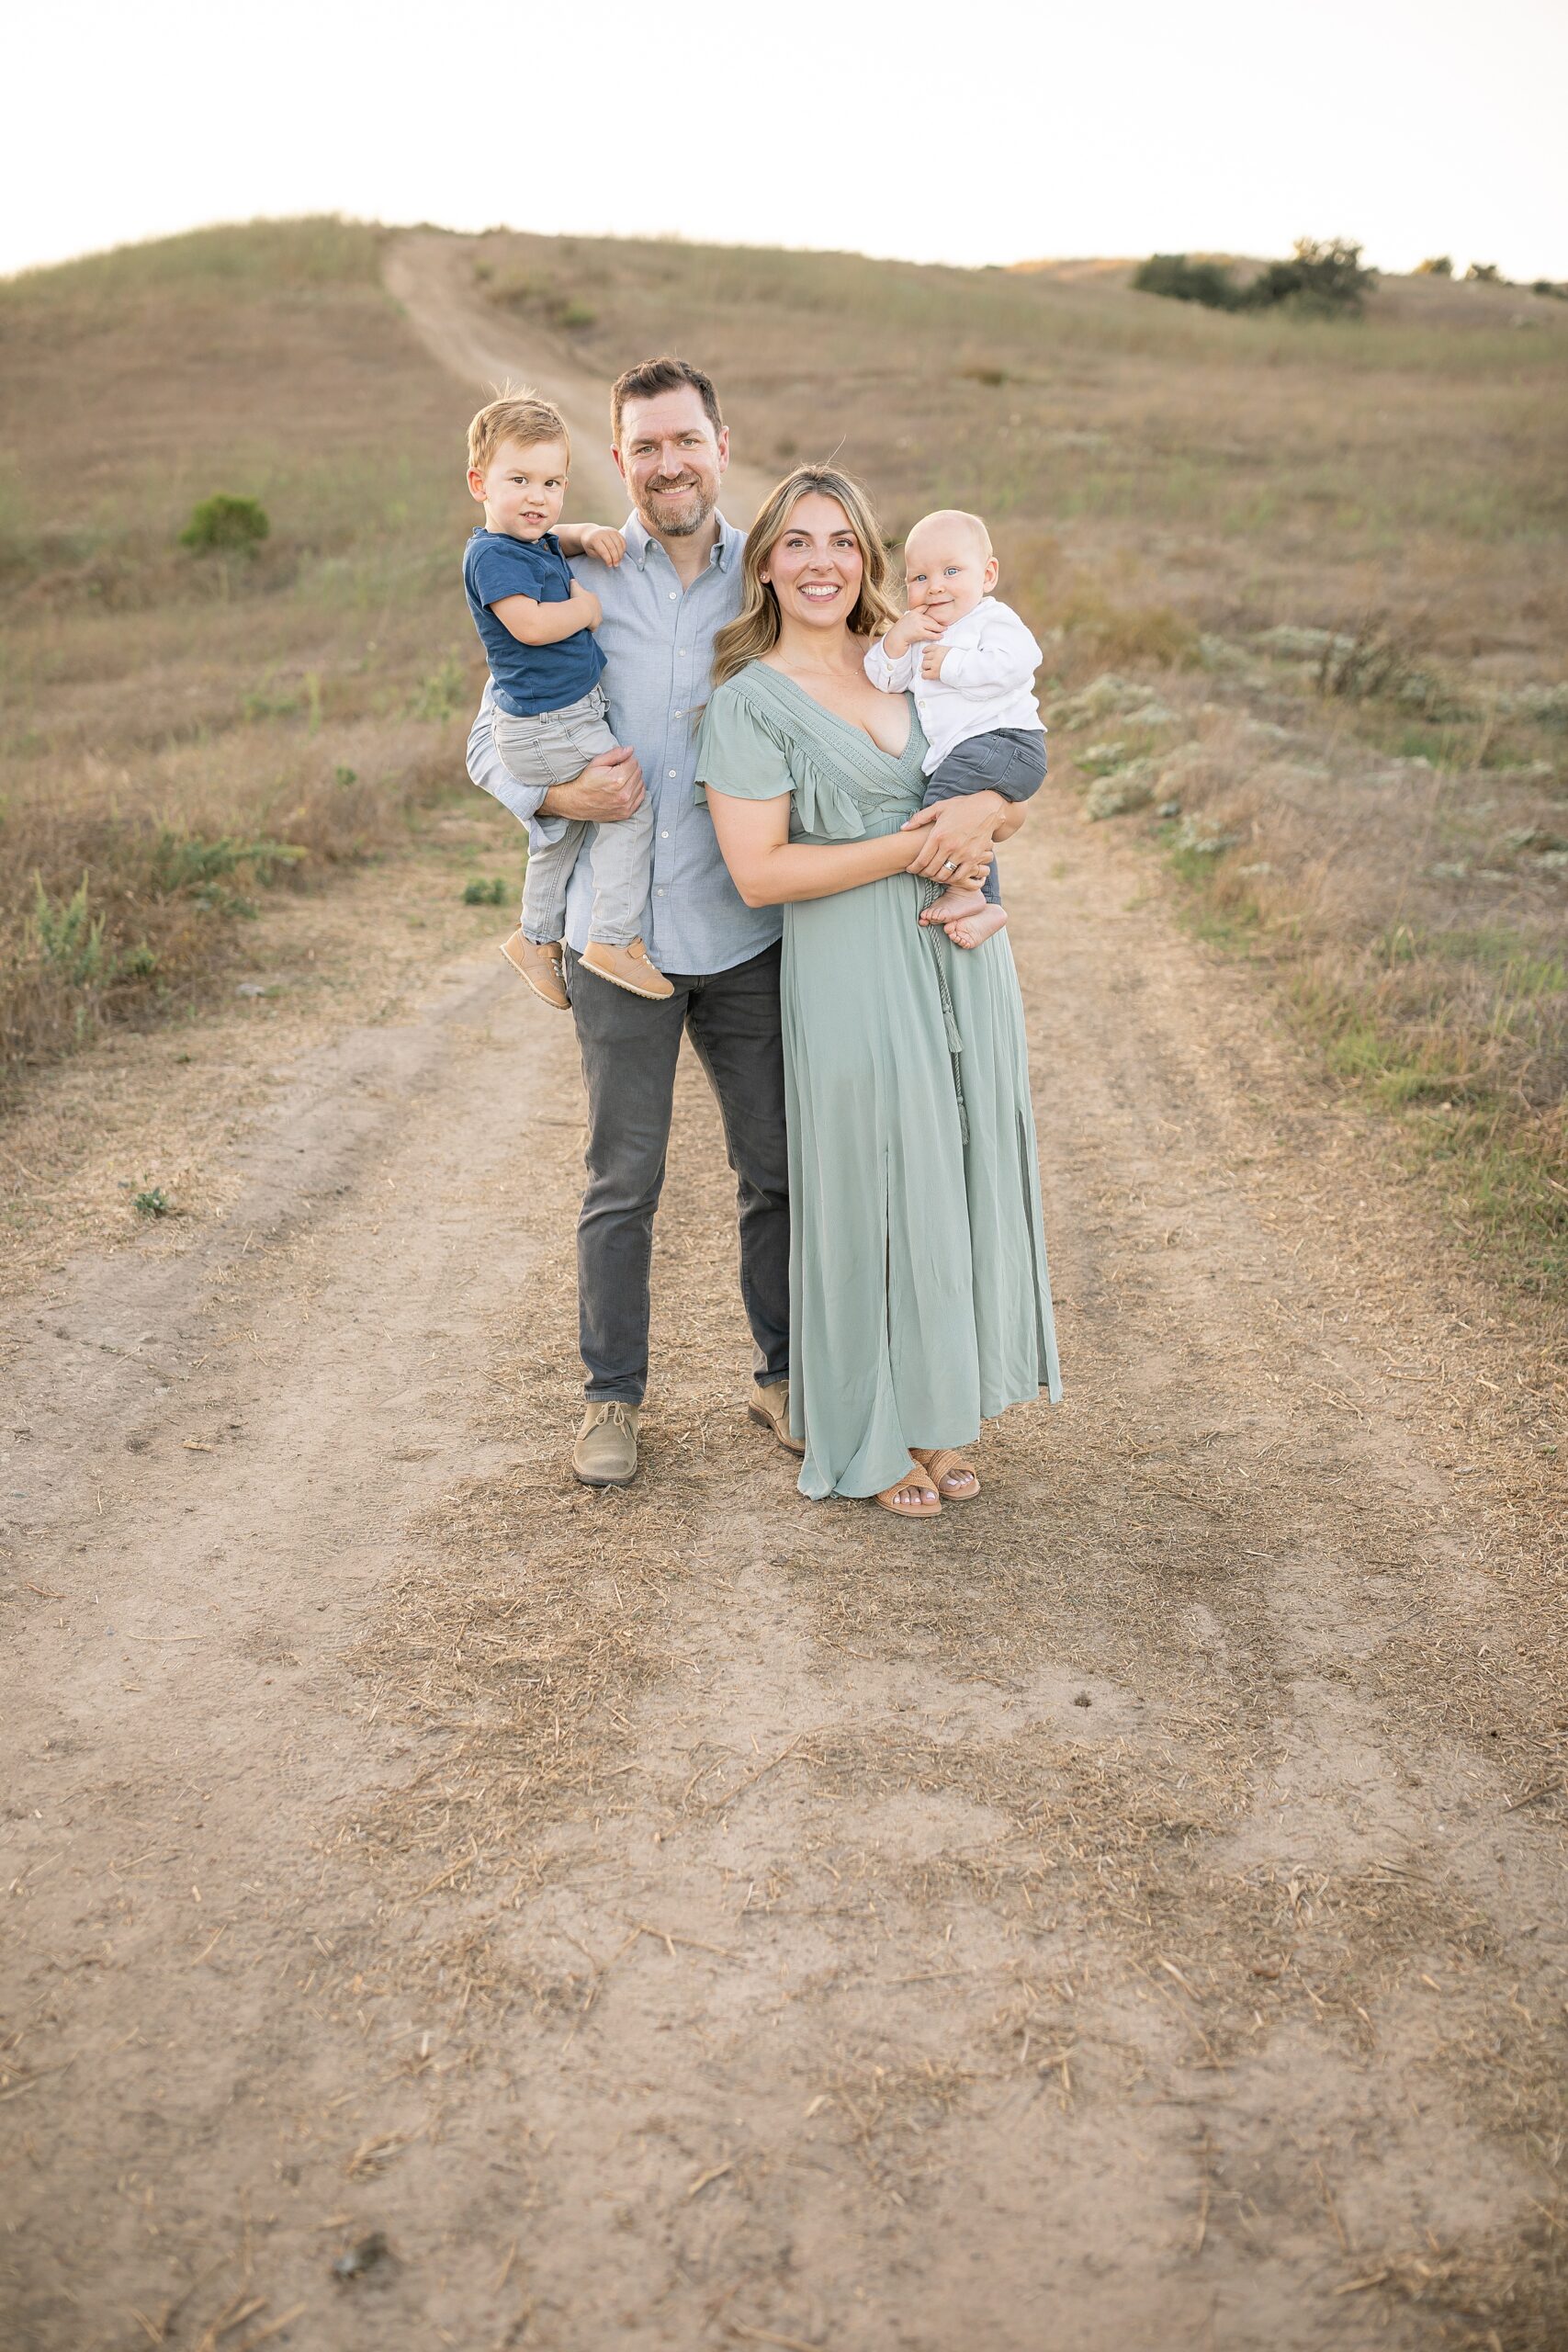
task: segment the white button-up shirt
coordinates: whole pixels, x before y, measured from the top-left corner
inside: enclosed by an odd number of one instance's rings
[[[1032,686],[1043,651],[1015,611],[988,596],[931,642],[946,654],[940,678],[923,678],[920,662],[927,644],[918,641],[896,660],[889,659],[880,639],[864,657],[865,673],[878,689],[890,693],[912,692],[929,746],[922,765],[928,777],[962,741],[1001,728],[1043,730]]]

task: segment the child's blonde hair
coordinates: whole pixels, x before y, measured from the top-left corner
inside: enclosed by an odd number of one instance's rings
[[[483,407],[474,415],[468,429],[468,462],[470,469],[484,473],[498,448],[509,440],[524,447],[557,439],[564,445],[570,462],[570,444],[566,424],[555,407],[526,386],[519,391],[504,395]]]

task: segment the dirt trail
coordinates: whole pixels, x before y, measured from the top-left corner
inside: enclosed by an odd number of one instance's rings
[[[1269,1029],[1248,975],[1216,966],[1171,925],[1139,859],[1046,797],[1007,862],[1014,937],[1029,1012],[1068,1398],[987,1435],[984,1505],[908,1531],[863,1507],[805,1505],[784,1456],[742,1419],[747,1357],[717,1121],[694,1068],[684,1069],[660,1240],[645,1476],[626,1494],[589,1495],[563,1472],[576,1396],[570,1251],[581,1134],[570,1025],[526,1000],[490,953],[443,963],[423,1006],[305,1053],[237,1156],[235,1200],[167,1248],[82,1255],[9,1319],[5,2029],[0,2047],[0,2340],[22,2352],[297,2346],[317,2352],[775,2345],[854,2352],[1562,2343],[1562,1702],[1543,1554],[1551,1401],[1524,1340],[1445,1256],[1371,1130],[1325,1102]],[[411,240],[389,272],[416,327],[478,377],[504,326],[468,317],[455,240]],[[546,352],[493,354],[553,388]]]

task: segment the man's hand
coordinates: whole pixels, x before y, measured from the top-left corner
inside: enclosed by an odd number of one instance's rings
[[[596,631],[601,625],[603,615],[599,599],[574,577],[571,583],[570,602],[579,608],[579,626]]]
[[[581,533],[582,553],[602,561],[611,568],[616,568],[622,561],[626,548],[625,535],[618,529],[611,526],[591,525],[582,526]]]
[[[883,641],[885,650],[890,660],[897,660],[915,643],[931,641],[942,635],[942,627],[921,609],[916,608],[906,613],[891,628]]]
[[[994,827],[1010,805],[1000,794],[987,790],[943,800],[915,813],[901,830],[923,834],[906,870],[947,885],[962,868],[992,862]]]
[[[940,678],[943,665],[951,648],[939,645],[928,645],[921,656],[920,673],[923,679],[930,680]]]
[[[626,746],[597,755],[573,782],[550,786],[538,808],[541,816],[595,822],[618,821],[630,816],[642,802],[646,789],[636,752]]]

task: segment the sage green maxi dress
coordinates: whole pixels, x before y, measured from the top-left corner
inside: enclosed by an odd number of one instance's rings
[[[910,1446],[964,1445],[1009,1405],[1060,1393],[1019,984],[1005,932],[965,952],[917,919],[936,892],[918,876],[902,875],[785,908],[781,985],[791,1194],[791,1426],[807,1448],[798,1487],[808,1498],[874,1496],[905,1476]],[[712,694],[699,740],[698,786],[754,800],[791,794],[790,839],[826,845],[895,832],[921,804],[925,740],[911,702],[909,741],[901,755],[886,753],[777,671],[753,662]]]

